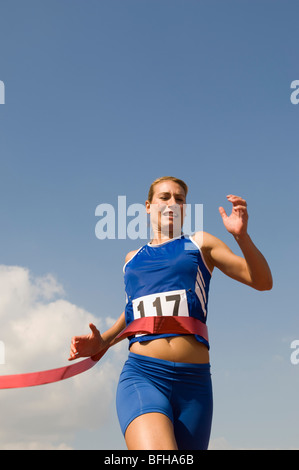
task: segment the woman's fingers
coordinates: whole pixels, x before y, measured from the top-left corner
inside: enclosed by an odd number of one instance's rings
[[[70,349],[70,356],[68,360],[73,360],[77,358],[78,354],[77,349],[77,345],[76,347],[77,341],[75,337],[73,337],[71,342]]]
[[[240,205],[247,207],[247,203],[246,200],[238,196],[234,195],[227,195],[227,198],[234,206],[239,204]]]
[[[225,209],[223,207],[219,207],[219,212],[220,214],[223,219],[227,217],[227,215]]]

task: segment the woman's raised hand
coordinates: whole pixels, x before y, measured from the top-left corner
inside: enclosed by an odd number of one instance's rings
[[[242,198],[234,195],[228,195],[227,200],[232,203],[232,212],[229,217],[223,207],[219,207],[219,211],[226,229],[228,230],[228,232],[235,236],[240,237],[247,234],[248,218],[247,205],[246,201]]]

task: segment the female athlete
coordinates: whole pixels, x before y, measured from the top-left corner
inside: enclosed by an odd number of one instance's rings
[[[152,241],[137,250],[128,253],[125,259],[124,274],[127,302],[125,310],[113,326],[102,334],[90,323],[91,334],[72,338],[70,360],[97,355],[120,340],[119,334],[129,328],[129,356],[123,368],[117,390],[117,410],[121,428],[129,450],[204,450],[208,448],[212,420],[213,402],[210,370],[209,343],[206,326],[209,285],[214,268],[218,268],[226,275],[257,290],[270,290],[272,286],[272,275],[266,260],[254,244],[247,232],[248,217],[246,200],[232,194],[226,197],[232,204],[232,213],[228,216],[223,207],[218,208],[225,227],[238,243],[244,257],[235,255],[227,245],[212,235],[205,232],[196,232],[192,237],[183,235],[182,228],[188,187],[182,180],[172,177],[161,177],[151,184],[145,210],[150,214],[152,229]]]

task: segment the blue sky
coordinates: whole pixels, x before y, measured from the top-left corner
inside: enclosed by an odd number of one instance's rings
[[[239,448],[298,448],[298,410],[299,366],[290,364],[291,342],[299,337],[297,296],[298,232],[298,140],[299,106],[291,103],[291,82],[299,79],[298,44],[298,3],[288,0],[208,0],[88,0],[45,0],[11,0],[2,4],[0,22],[0,79],[5,83],[5,104],[0,106],[0,265],[25,267],[36,278],[51,274],[64,289],[64,299],[103,321],[107,317],[117,318],[124,309],[123,264],[126,253],[142,244],[139,240],[98,240],[95,235],[95,208],[102,203],[117,204],[118,195],[126,195],[127,203],[144,203],[150,183],[159,176],[173,175],[185,180],[189,186],[189,203],[204,203],[204,229],[225,241],[237,253],[237,244],[225,230],[218,212],[220,204],[229,209],[226,194],[239,194],[248,201],[249,233],[269,262],[274,278],[274,290],[265,293],[255,292],[215,271],[210,293],[209,322],[215,406],[212,442],[214,447]],[[123,446],[112,399],[109,426],[89,430],[87,424],[60,438],[74,448],[115,448]],[[47,426],[43,422],[37,434],[48,436]],[[0,366],[0,373],[6,373],[5,366]]]

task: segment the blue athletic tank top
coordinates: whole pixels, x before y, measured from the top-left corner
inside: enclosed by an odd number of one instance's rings
[[[191,316],[206,324],[207,316],[208,298],[211,275],[199,247],[191,237],[183,235],[158,245],[147,244],[141,247],[131,259],[123,266],[126,297],[125,317],[127,326],[136,319],[146,316],[157,316],[161,315],[174,316]],[[148,341],[163,337],[180,336],[176,334],[168,334],[150,335],[146,334],[129,337],[129,348],[134,341]],[[209,343],[199,335],[195,335],[197,340],[205,344],[209,349]]]

